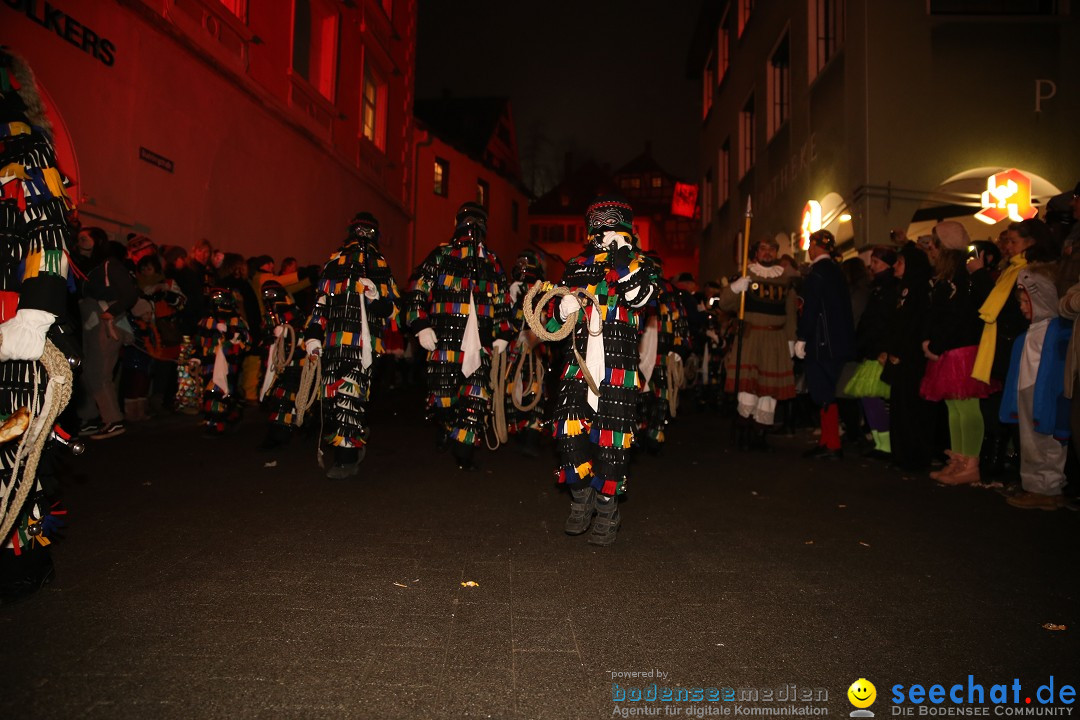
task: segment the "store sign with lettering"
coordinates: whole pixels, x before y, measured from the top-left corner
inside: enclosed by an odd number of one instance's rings
[[[139,158],[144,161],[170,173],[174,172],[174,164],[172,160],[164,156],[158,154],[144,147],[139,147]]]
[[[52,4],[38,0],[2,0],[3,5],[26,15],[28,19],[54,33],[65,41],[110,67],[115,63],[115,47],[113,43]]]
[[[1031,180],[1016,168],[991,175],[987,181],[987,190],[982,193],[981,198],[982,210],[975,214],[976,219],[991,225],[1008,219],[1014,222],[1018,222],[1035,217],[1038,211],[1031,202]]]

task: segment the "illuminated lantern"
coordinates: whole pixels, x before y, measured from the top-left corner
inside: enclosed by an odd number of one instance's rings
[[[672,198],[671,215],[689,218],[695,217],[695,211],[697,203],[698,191],[698,186],[694,184],[676,182],[674,186],[674,193]]]
[[[803,251],[808,250],[811,234],[821,229],[822,223],[822,209],[820,203],[815,200],[809,200],[805,206],[803,211],[801,223],[801,242],[800,246]]]
[[[975,218],[985,223],[993,225],[1006,219],[1017,222],[1035,217],[1037,210],[1031,203],[1031,180],[1016,168],[991,175],[987,181],[987,189],[981,196],[982,210],[975,214]]]

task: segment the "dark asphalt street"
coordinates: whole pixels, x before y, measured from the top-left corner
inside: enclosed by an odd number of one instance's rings
[[[312,442],[260,455],[261,423],[252,412],[237,435],[204,441],[190,416],[153,420],[115,439],[93,442],[64,488],[70,528],[54,547],[57,581],[26,602],[0,610],[1,718],[605,718],[630,704],[612,699],[629,686],[824,689],[829,699],[798,704],[848,716],[847,686],[862,676],[877,685],[876,717],[887,717],[894,684],[1009,683],[1017,677],[1028,694],[1053,675],[1057,684],[1080,682],[1080,513],[1014,510],[991,488],[943,487],[866,460],[803,461],[799,454],[811,437],[777,440],[772,454],[739,454],[731,449],[725,421],[688,411],[674,422],[664,454],[635,463],[617,544],[600,550],[561,532],[569,498],[553,485],[551,459],[526,460],[512,447],[481,455],[479,473],[457,472],[421,420],[417,397],[387,396],[373,411],[373,440],[359,479],[330,482],[317,469]],[[785,704],[760,701],[636,703],[633,708],[679,717]]]

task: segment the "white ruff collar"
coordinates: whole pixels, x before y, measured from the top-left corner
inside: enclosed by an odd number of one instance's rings
[[[777,278],[783,275],[785,271],[783,267],[779,264],[766,267],[754,262],[749,265],[750,272],[757,276],[762,278],[773,279]]]

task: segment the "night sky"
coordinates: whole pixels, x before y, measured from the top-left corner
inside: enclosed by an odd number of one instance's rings
[[[699,82],[685,78],[687,52],[701,0],[677,0],[667,3],[642,0],[552,0],[543,4],[498,0],[419,0],[416,97],[435,98],[448,91],[455,97],[509,96],[515,118],[525,183],[542,192],[561,179],[565,152],[571,149],[577,162],[590,157],[615,169],[637,156],[651,139],[653,156],[668,171],[689,181],[697,177]]]

